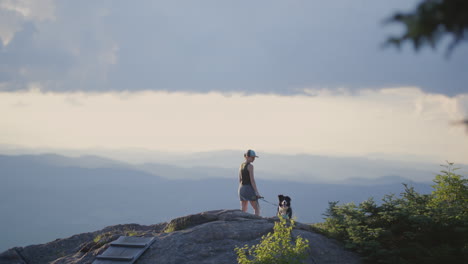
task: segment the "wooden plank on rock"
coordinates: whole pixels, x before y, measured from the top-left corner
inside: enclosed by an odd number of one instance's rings
[[[115,241],[110,244],[109,248],[100,255],[96,257],[96,259],[92,264],[133,264],[145,251],[155,241],[155,237],[133,237],[121,236]]]

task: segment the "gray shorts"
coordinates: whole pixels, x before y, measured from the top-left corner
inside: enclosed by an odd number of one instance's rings
[[[254,188],[250,184],[248,185],[239,185],[238,193],[239,195],[240,201],[257,201],[257,197]]]

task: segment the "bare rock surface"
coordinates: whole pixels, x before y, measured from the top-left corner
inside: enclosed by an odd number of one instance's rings
[[[60,239],[41,245],[34,245],[22,248],[13,248],[0,254],[0,264],[38,264],[42,263],[63,264],[77,264],[92,263],[96,256],[105,251],[111,242],[115,240],[120,236],[153,236],[157,239],[148,250],[138,259],[137,264],[172,263],[237,263],[234,248],[249,245],[257,244],[261,241],[261,237],[272,231],[276,218],[267,218],[259,217],[237,210],[215,210],[177,218],[167,223],[145,226],[135,224],[112,226],[96,232],[76,235],[65,239]],[[362,262],[356,254],[345,250],[339,243],[324,236],[313,232],[309,225],[297,223],[292,235],[308,239],[310,243],[310,256],[305,263],[324,264],[355,264]]]

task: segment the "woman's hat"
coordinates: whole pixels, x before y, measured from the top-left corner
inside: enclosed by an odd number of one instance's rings
[[[254,150],[249,149],[245,154],[245,156],[250,157],[258,157],[255,152]]]

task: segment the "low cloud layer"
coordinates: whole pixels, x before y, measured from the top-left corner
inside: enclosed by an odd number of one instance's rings
[[[134,148],[178,152],[194,152],[229,149],[243,150],[253,147],[259,151],[278,153],[306,153],[336,156],[381,156],[404,158],[410,156],[427,161],[442,163],[446,160],[468,164],[468,137],[463,126],[456,126],[451,123],[466,117],[466,96],[450,97],[439,94],[430,94],[416,88],[392,88],[376,90],[361,90],[357,92],[331,92],[327,90],[314,91],[314,96],[305,95],[295,96],[229,94],[215,93],[174,93],[151,91],[138,92],[74,93],[46,93],[36,90],[0,93],[0,111],[7,114],[0,121],[0,144],[10,144],[29,147],[68,148],[76,149],[95,148]]]

